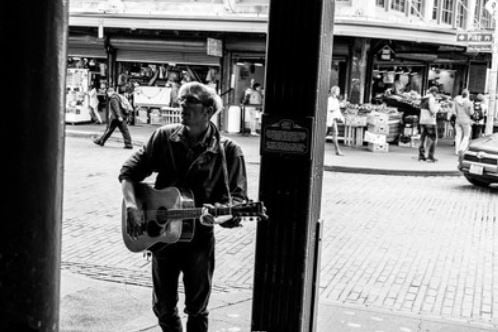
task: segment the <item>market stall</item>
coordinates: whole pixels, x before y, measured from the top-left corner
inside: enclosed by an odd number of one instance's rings
[[[421,96],[416,93],[412,92],[398,95],[385,95],[383,104],[359,104],[343,103],[340,110],[344,116],[344,122],[338,124],[338,139],[346,145],[359,148],[365,146],[372,152],[388,152],[390,143],[400,146],[413,148],[418,147],[420,136],[418,126],[418,121],[420,114],[420,108]],[[437,117],[438,133],[440,138],[446,137],[452,138],[454,134],[450,120],[452,112],[452,99],[444,95],[438,95],[437,99],[441,107]],[[327,135],[327,139],[333,139]]]
[[[171,87],[149,86],[139,86],[134,89],[133,99],[137,114],[136,120],[141,123],[147,123],[161,125],[165,124],[178,123],[181,121],[181,112],[179,108],[174,107],[170,107],[171,101]]]

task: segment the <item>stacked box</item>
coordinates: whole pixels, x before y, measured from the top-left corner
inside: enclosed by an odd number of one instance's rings
[[[380,144],[372,143],[368,143],[368,150],[374,152],[388,152],[389,148],[389,144],[388,143]]]
[[[368,142],[368,150],[374,152],[388,152],[388,149],[389,145],[386,140],[387,135],[386,134],[374,133],[369,130],[365,132],[365,134],[364,141]]]
[[[367,124],[370,125],[374,126],[387,125],[389,120],[389,114],[376,112],[371,112],[367,117]]]
[[[367,116],[368,132],[377,135],[383,135],[382,143],[380,140],[372,141],[364,140],[373,144],[380,144],[380,146],[375,146],[369,147],[369,151],[380,152],[388,152],[388,146],[383,145],[386,143],[391,143],[397,140],[399,136],[400,127],[401,115],[400,113],[392,113],[372,112]]]
[[[389,126],[386,124],[381,124],[379,125],[368,125],[368,129],[367,130],[372,133],[376,134],[389,135],[390,129],[389,131]]]
[[[366,131],[364,137],[364,141],[375,144],[383,144],[387,143],[386,140],[386,135],[384,134],[376,134],[369,131]]]
[[[388,126],[389,115],[384,113],[375,112],[371,112],[367,117],[367,123],[368,125],[367,132],[365,132],[365,138],[364,140],[368,142],[368,150],[374,152],[387,152],[388,148],[387,137],[389,133],[389,124]]]

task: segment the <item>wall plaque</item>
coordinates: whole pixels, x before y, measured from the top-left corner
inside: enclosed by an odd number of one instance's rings
[[[264,115],[263,118],[263,122],[261,150],[261,154],[283,154],[296,157],[306,157],[311,158],[312,145],[312,140],[311,136],[314,117],[309,117],[301,119],[293,119]]]

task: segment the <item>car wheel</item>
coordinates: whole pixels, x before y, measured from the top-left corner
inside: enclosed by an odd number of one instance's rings
[[[464,175],[467,180],[472,184],[481,187],[488,187],[490,184],[490,182],[485,181],[476,179],[476,178],[471,177],[467,175]]]

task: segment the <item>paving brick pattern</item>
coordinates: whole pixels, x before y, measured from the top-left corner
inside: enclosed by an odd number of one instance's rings
[[[496,230],[498,202],[497,190],[481,189],[468,185],[462,177],[406,177],[332,173],[326,172],[324,176],[322,211],[324,226],[320,283],[320,302],[341,303],[411,314],[419,314],[453,320],[493,325],[498,324],[498,257],[492,254],[498,250]],[[121,236],[120,213],[121,194],[117,176],[118,168],[131,152],[122,149],[120,144],[111,142],[103,149],[84,139],[67,138],[66,151],[62,256],[63,268],[100,279],[146,286],[150,286],[150,262],[142,255],[128,252],[122,243]],[[242,228],[230,230],[217,228],[217,255],[214,290],[222,292],[252,288],[256,223],[246,222]],[[258,165],[248,164],[250,195],[257,199]]]
[[[405,177],[344,174],[326,174],[322,204],[324,208],[322,214],[325,218],[320,288],[321,298],[333,302],[345,303],[465,321],[477,321],[497,324],[498,320],[498,258],[495,254],[498,248],[497,230],[498,191],[490,189],[481,189],[468,185],[462,177]]]

